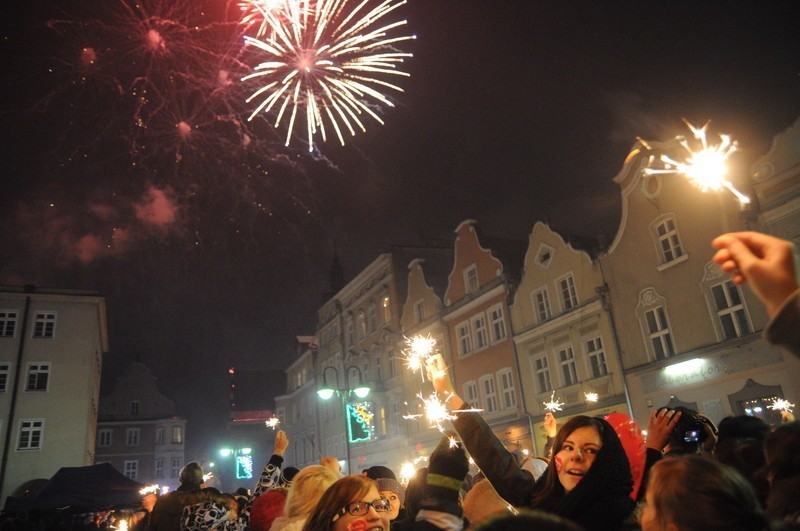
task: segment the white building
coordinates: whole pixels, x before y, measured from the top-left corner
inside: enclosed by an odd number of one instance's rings
[[[0,287],[0,427],[2,454],[0,462],[0,499],[4,499],[23,483],[32,479],[51,477],[60,467],[92,465],[94,461],[96,428],[102,357],[108,349],[105,299],[95,292],[53,289],[38,289],[32,286],[20,287]]]

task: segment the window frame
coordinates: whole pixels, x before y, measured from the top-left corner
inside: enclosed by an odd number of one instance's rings
[[[480,350],[489,346],[490,342],[489,332],[487,324],[486,316],[484,312],[480,312],[473,315],[470,319],[470,324],[472,329],[474,350]]]
[[[418,299],[414,304],[414,316],[415,324],[419,324],[425,320],[425,303],[424,299]]]
[[[578,375],[575,356],[574,349],[571,343],[567,343],[556,346],[555,350],[558,357],[560,372],[562,383],[564,387],[575,385],[580,382]]]
[[[608,367],[608,361],[601,334],[594,335],[596,336],[584,338],[583,343],[589,370],[592,378],[600,378],[610,374]],[[602,363],[595,364],[592,360],[597,357]]]
[[[8,379],[10,375],[11,366],[11,362],[0,362],[0,393],[8,391]]]
[[[0,312],[0,338],[6,338],[11,339],[15,338],[19,316],[18,310],[10,309],[2,309]]]
[[[53,311],[37,311],[34,315],[34,325],[31,334],[31,339],[54,339],[56,335],[57,312]]]
[[[470,380],[465,382],[463,386],[464,392],[464,396],[467,402],[472,408],[481,409],[481,403],[480,390],[478,384],[475,380]]]
[[[459,356],[464,357],[472,354],[475,350],[471,330],[470,322],[466,320],[457,324],[455,328],[456,330],[456,337],[458,348]],[[466,333],[462,333],[463,330]]]
[[[682,243],[676,217],[673,213],[666,213],[659,216],[651,222],[650,227],[651,237],[656,250],[659,271],[688,259],[688,255]],[[663,234],[659,232],[662,226],[665,227]]]
[[[711,309],[716,318],[716,327],[718,328],[720,339],[727,341],[747,336],[753,333],[753,327],[742,291],[738,285],[734,284],[731,280],[727,279],[710,285],[708,288],[710,299]],[[728,306],[724,308],[720,309],[717,303],[718,299],[715,295],[715,288],[719,288]],[[724,318],[730,318],[730,325],[733,329],[733,336],[729,335]],[[735,292],[739,299],[738,303],[734,304],[731,298],[731,292]]]
[[[573,310],[578,307],[580,301],[578,297],[577,289],[575,283],[574,275],[570,272],[557,280],[559,296],[562,312],[565,312]]]
[[[537,323],[542,323],[552,318],[552,307],[549,299],[549,295],[547,286],[543,285],[531,292],[531,302],[534,315]],[[539,300],[539,295],[542,295],[541,300]],[[544,312],[541,306],[543,304],[544,306]]]
[[[140,446],[141,442],[141,429],[137,427],[130,427],[126,428],[125,441],[125,447],[133,447]]]
[[[530,361],[536,382],[538,393],[542,394],[553,391],[552,380],[549,365],[549,361],[546,351],[530,355]],[[541,360],[543,363],[539,363]]]
[[[138,480],[139,461],[137,458],[132,460],[125,460],[123,467],[123,474],[130,479],[134,480]]]
[[[18,424],[19,428],[16,447],[16,451],[38,451],[43,449],[44,434],[45,428],[45,419],[41,418],[30,418],[26,419],[20,419]],[[23,438],[27,444],[23,447]],[[35,438],[36,445],[33,444]]]
[[[502,303],[488,308],[487,313],[489,323],[490,337],[490,342],[493,344],[506,339],[507,337],[507,331],[504,308]]]
[[[502,401],[503,409],[517,408],[517,404],[516,389],[514,383],[514,375],[511,369],[507,367],[497,372],[497,378],[500,385],[500,394]],[[509,385],[506,387],[506,380]]]
[[[480,287],[480,281],[479,279],[477,265],[473,263],[463,269],[463,276],[466,294],[470,294],[476,292]]]
[[[28,362],[27,366],[25,384],[25,392],[45,392],[49,391],[49,387],[51,380],[51,362]],[[44,375],[44,386],[40,388],[41,375]],[[33,387],[31,384],[31,378],[35,376],[36,383]]]
[[[113,429],[109,428],[102,428],[98,430],[98,447],[109,447],[113,445]]]
[[[499,411],[499,402],[497,394],[497,387],[493,373],[488,375],[484,375],[479,378],[479,387],[484,406],[483,408],[486,413],[493,413]]]

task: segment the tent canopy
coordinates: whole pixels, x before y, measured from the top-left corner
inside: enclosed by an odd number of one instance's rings
[[[82,467],[63,467],[50,478],[44,486],[35,496],[25,497],[16,497],[10,496],[5,500],[4,512],[13,512],[31,510],[44,510],[70,507],[74,509],[89,510],[99,510],[128,505],[139,505],[141,498],[139,491],[144,485],[125,476],[108,463]]]

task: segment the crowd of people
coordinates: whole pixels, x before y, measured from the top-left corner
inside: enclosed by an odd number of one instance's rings
[[[739,416],[725,418],[717,426],[697,412],[682,408],[653,410],[647,427],[646,452],[641,481],[634,481],[634,466],[613,426],[603,418],[578,415],[567,420],[558,428],[551,413],[545,419],[548,442],[547,454],[521,461],[503,446],[483,418],[458,396],[444,367],[444,359],[436,357],[428,368],[435,390],[453,411],[461,411],[453,422],[454,433],[443,436],[424,467],[403,487],[391,469],[376,465],[357,475],[342,475],[337,459],[329,457],[303,469],[283,468],[283,455],[290,441],[282,430],[277,433],[274,454],[263,470],[256,491],[235,496],[202,487],[202,472],[196,463],[189,463],[181,473],[181,488],[158,499],[135,526],[141,530],[166,531],[211,529],[238,530],[358,531],[539,529],[544,530],[627,530],[659,531],[800,529],[800,423],[786,412],[781,425],[773,429],[757,417]],[[767,339],[800,357],[800,299],[795,250],[791,243],[756,232],[724,234],[711,243],[717,250],[713,260],[738,283],[747,282],[766,307],[771,319],[765,331]],[[684,438],[688,421],[702,432],[695,441]],[[470,476],[468,456],[472,457],[480,472]]]

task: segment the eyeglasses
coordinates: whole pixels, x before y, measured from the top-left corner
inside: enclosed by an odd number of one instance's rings
[[[360,501],[352,502],[348,504],[340,510],[334,519],[334,521],[347,513],[353,516],[362,516],[366,515],[371,507],[377,512],[386,512],[391,510],[391,505],[388,499],[380,498],[370,502]]]

